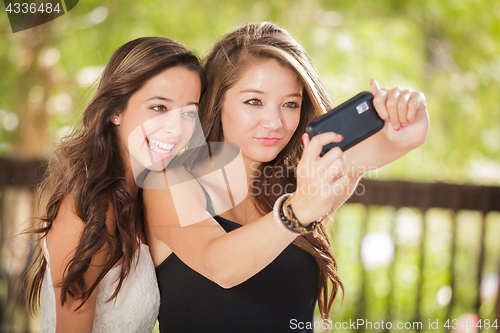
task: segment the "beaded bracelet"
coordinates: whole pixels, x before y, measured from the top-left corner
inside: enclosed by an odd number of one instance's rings
[[[273,214],[276,222],[280,227],[283,230],[289,234],[294,235],[303,235],[312,232],[315,239],[318,235],[318,225],[323,222],[324,219],[330,216],[331,212],[320,218],[312,222],[308,225],[304,227],[298,220],[295,215],[291,206],[291,202],[290,201],[294,193],[286,193],[277,199],[274,205]],[[286,205],[286,211],[290,217],[287,217],[283,208],[284,205]],[[283,199],[287,196],[286,200]]]
[[[322,218],[312,222],[308,225],[307,226],[303,226],[298,220],[295,215],[292,208],[290,200],[292,198],[293,194],[286,199],[284,206],[285,204],[285,209],[288,214],[287,220],[288,218],[292,223],[295,228],[303,235],[311,232],[315,230],[318,224],[322,219]]]
[[[283,200],[280,205],[279,210],[281,220],[283,224],[284,225],[290,230],[295,233],[300,235],[301,234],[300,230],[296,227],[292,221],[286,217],[283,207],[284,203],[287,200]]]
[[[287,233],[295,236],[300,235],[300,233],[297,229],[296,231],[291,226],[287,224],[285,226],[283,218],[280,216],[282,211],[283,202],[285,197],[290,196],[290,194],[286,193],[278,198],[274,204],[273,213],[275,221],[281,229],[285,231]]]
[[[317,228],[319,223],[321,223],[324,219],[330,215],[330,211],[329,213],[310,223],[304,227],[299,221],[293,212],[291,201],[293,196],[293,192],[285,201],[285,207],[287,214],[288,212],[288,217],[285,216],[286,219],[291,221],[294,227],[300,231],[301,235],[303,235],[308,233],[313,232],[314,237],[318,237],[318,233]]]

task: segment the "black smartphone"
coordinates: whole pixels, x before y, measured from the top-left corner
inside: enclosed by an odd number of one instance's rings
[[[338,146],[344,151],[348,149],[376,133],[382,129],[385,122],[380,118],[373,105],[373,95],[369,92],[363,91],[345,102],[310,122],[305,129],[310,138],[318,134],[326,132],[334,132],[343,136],[344,140],[338,143],[331,143],[323,147],[321,154],[322,156],[331,149]]]

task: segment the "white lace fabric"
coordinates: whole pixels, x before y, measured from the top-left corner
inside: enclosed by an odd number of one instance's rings
[[[124,282],[116,298],[107,302],[115,290],[121,266],[115,267],[108,272],[99,285],[93,328],[93,332],[106,333],[116,332],[139,333],[151,333],[157,319],[160,303],[160,295],[157,283],[154,265],[147,245],[141,243],[140,248],[136,250],[137,266],[132,268]],[[46,333],[52,333],[56,331],[56,299],[50,272],[50,265],[48,264],[46,269],[41,291],[41,307],[42,313],[40,327],[40,332]],[[47,262],[50,263],[46,246],[44,246]]]

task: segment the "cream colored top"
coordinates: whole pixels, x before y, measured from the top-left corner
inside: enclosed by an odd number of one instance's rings
[[[116,298],[107,303],[107,301],[115,290],[120,272],[120,266],[116,266],[110,270],[99,284],[96,308],[93,326],[93,332],[105,333],[118,332],[125,332],[150,333],[154,327],[158,314],[160,302],[160,295],[157,283],[154,265],[147,245],[142,243],[136,251],[135,256],[138,264],[131,271],[125,280]],[[44,253],[48,262],[41,290],[41,307],[42,313],[40,327],[40,332],[56,332],[56,299],[50,272],[50,260],[48,249],[44,238]]]

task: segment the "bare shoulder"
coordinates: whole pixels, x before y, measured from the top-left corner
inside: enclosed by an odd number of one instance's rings
[[[151,172],[148,182],[150,186],[143,189],[145,204],[150,203],[155,203],[173,195],[176,195],[180,191],[190,195],[193,198],[204,198],[203,191],[193,175],[182,167],[177,167],[179,168],[164,170],[161,172]]]
[[[55,219],[52,224],[51,233],[55,233],[60,232],[66,233],[71,234],[78,234],[78,238],[85,227],[85,223],[78,215],[76,211],[74,198],[71,192],[62,201]],[[115,219],[115,215],[112,203],[108,203],[108,208],[106,212],[106,224],[109,234],[113,234]]]
[[[75,208],[74,196],[71,193],[62,200],[57,215],[53,222],[48,235],[48,248],[50,256],[51,266],[56,265],[56,270],[63,270],[75,255],[76,250],[80,243],[82,235],[87,225],[78,215]],[[114,216],[114,212],[110,204],[106,212],[106,226],[111,235],[113,234],[115,220]],[[92,260],[99,264],[106,263],[107,251],[105,247],[95,255]]]
[[[49,237],[53,240],[59,238],[66,239],[66,241],[71,242],[79,239],[82,232],[85,226],[85,224],[78,216],[75,210],[74,198],[73,198],[72,194],[68,194],[62,201],[55,219],[52,224],[50,231],[51,236]]]
[[[184,226],[202,221],[212,217],[206,211],[206,207],[207,201],[202,188],[195,177],[190,172],[181,167],[169,170],[157,174],[162,174],[161,179],[158,175],[158,181],[162,181],[165,186],[161,189],[155,188],[145,188],[143,193],[146,223],[151,225],[165,225]]]

